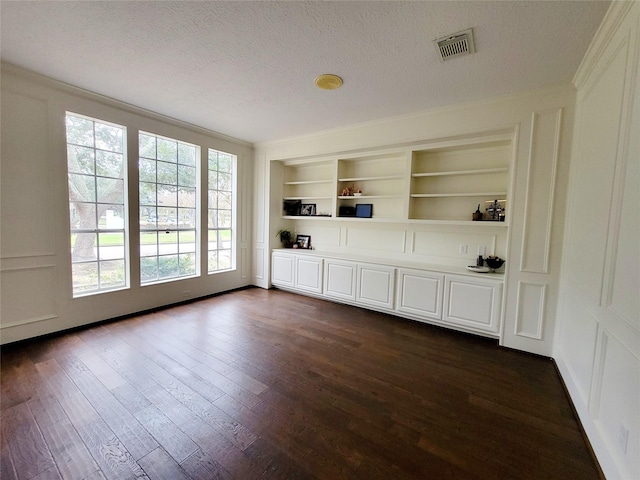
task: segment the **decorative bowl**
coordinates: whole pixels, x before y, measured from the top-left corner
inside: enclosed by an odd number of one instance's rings
[[[493,270],[496,270],[500,268],[505,262],[505,260],[498,257],[488,257],[484,259],[487,265],[487,266]]]

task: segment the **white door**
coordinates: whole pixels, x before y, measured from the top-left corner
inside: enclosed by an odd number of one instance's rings
[[[295,288],[315,293],[322,293],[322,258],[314,257],[308,257],[296,256],[295,265]]]
[[[278,285],[290,287],[294,287],[294,256],[292,255],[277,253],[272,254],[272,282],[274,285]]]
[[[445,300],[443,320],[450,323],[463,326],[490,333],[498,333],[500,325],[503,282],[498,281],[446,275],[445,280]]]

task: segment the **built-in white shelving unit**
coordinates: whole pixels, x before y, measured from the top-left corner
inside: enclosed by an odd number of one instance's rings
[[[485,209],[496,199],[508,209],[510,170],[513,154],[512,140],[509,135],[481,136],[477,137],[459,138],[452,141],[385,150],[320,159],[300,159],[282,160],[283,218],[323,220],[339,217],[343,207],[354,207],[358,204],[371,204],[373,213],[369,221],[397,221],[505,227],[509,222],[491,221]],[[297,202],[315,205],[315,216],[288,215],[283,203]],[[479,206],[484,215],[483,222],[472,221],[472,214]]]

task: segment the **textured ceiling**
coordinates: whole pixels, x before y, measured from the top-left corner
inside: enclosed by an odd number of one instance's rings
[[[51,77],[171,117],[252,142],[266,141],[448,105],[492,97],[544,86],[570,82],[610,3],[606,2],[571,1],[369,2],[235,2],[149,1],[13,2],[1,1],[1,60]],[[473,26],[477,54],[441,63],[432,43],[434,39]],[[344,87],[335,91],[322,91],[313,86],[316,75],[331,72],[344,78]]]

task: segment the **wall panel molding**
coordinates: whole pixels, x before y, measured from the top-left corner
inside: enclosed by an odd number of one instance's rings
[[[542,339],[543,328],[545,315],[545,305],[547,285],[520,281],[518,283],[517,306],[517,316],[515,326],[514,334],[520,336],[540,340]]]
[[[560,143],[560,135],[562,124],[562,108],[538,112],[533,112],[531,122],[531,136],[527,172],[527,186],[524,211],[525,209],[520,272],[548,274],[552,227],[554,214],[555,187]]]

